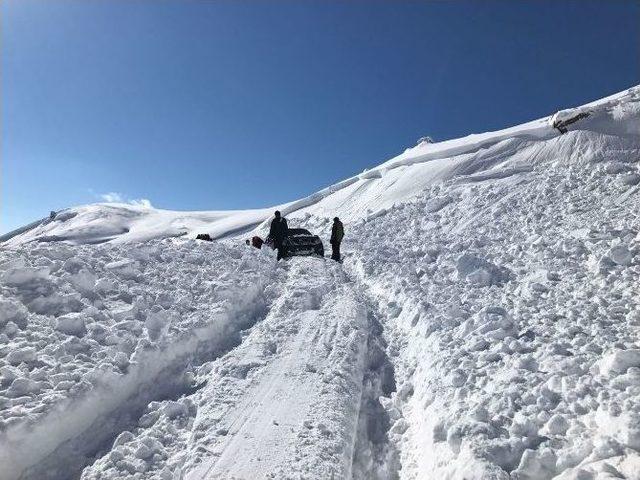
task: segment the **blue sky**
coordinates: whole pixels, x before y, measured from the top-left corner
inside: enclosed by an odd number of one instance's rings
[[[339,2],[163,1],[3,0],[1,8],[2,179],[0,230],[5,231],[48,214],[49,210],[98,201],[104,193],[115,192],[125,200],[148,198],[155,207],[175,209],[228,209],[266,206],[298,198],[383,161],[410,146],[423,134],[440,140],[513,125],[620,91],[640,82],[640,1],[531,1]]]

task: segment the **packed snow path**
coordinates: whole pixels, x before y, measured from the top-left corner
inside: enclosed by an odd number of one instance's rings
[[[300,259],[285,265],[294,280],[285,285],[285,290],[263,322],[252,330],[241,346],[222,359],[201,394],[206,399],[196,418],[195,432],[222,432],[222,434],[204,436],[194,443],[211,455],[186,478],[192,480],[222,478],[284,478],[297,472],[304,478],[348,478],[350,472],[362,387],[363,370],[366,351],[366,312],[336,266],[317,259],[308,260]]]
[[[82,479],[115,479],[127,474],[142,478],[185,478],[191,480],[209,479],[312,478],[378,478],[369,473],[377,467],[371,443],[362,427],[366,414],[360,407],[370,401],[371,379],[382,362],[377,337],[369,331],[371,318],[366,303],[345,275],[339,264],[315,258],[301,258],[278,264],[276,275],[264,294],[269,300],[267,315],[246,333],[241,344],[217,360],[203,364],[196,370],[196,382],[203,386],[195,393],[178,401],[189,404],[183,416],[167,406],[177,402],[153,402],[141,418],[136,428],[119,436],[110,452],[83,472]],[[382,438],[374,439],[380,451],[385,440],[383,431]],[[376,352],[375,365],[370,364],[370,352]]]

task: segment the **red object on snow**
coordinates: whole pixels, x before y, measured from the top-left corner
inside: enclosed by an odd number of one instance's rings
[[[260,249],[262,246],[264,242],[263,241],[259,236],[253,236],[251,242],[253,247]]]

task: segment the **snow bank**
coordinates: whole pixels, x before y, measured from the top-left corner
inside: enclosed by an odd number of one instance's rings
[[[268,253],[241,246],[164,241],[128,246],[88,246],[71,248],[63,245],[29,245],[19,250],[0,250],[1,291],[0,314],[0,452],[0,479],[56,477],[60,470],[68,472],[82,468],[83,455],[92,455],[111,434],[127,421],[126,417],[152,399],[182,388],[185,381],[180,369],[202,355],[210,355],[234,339],[238,330],[250,324],[263,306],[262,292],[275,263]]]
[[[621,197],[630,188],[608,164],[615,161],[637,170],[640,159],[640,135],[613,137],[608,133],[575,131],[525,147],[537,160],[534,169],[503,178],[494,177],[478,182],[459,177],[433,186],[411,201],[395,205],[384,214],[349,226],[344,248],[350,261],[344,265],[378,298],[399,389],[384,403],[395,422],[388,433],[400,452],[400,478],[505,479],[596,478],[596,472],[607,472],[621,478],[636,478],[640,457],[640,369],[637,330],[640,320],[637,283],[640,273],[637,215],[640,199],[636,193]],[[450,199],[440,208],[432,209],[433,199]],[[325,224],[323,218],[309,219],[310,226]]]

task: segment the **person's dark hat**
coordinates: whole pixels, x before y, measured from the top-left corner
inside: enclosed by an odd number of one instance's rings
[[[335,222],[339,221],[339,218],[338,217],[334,217],[333,221],[334,219],[334,223]]]
[[[275,216],[278,217],[281,215],[280,212],[281,211],[275,211]]]

